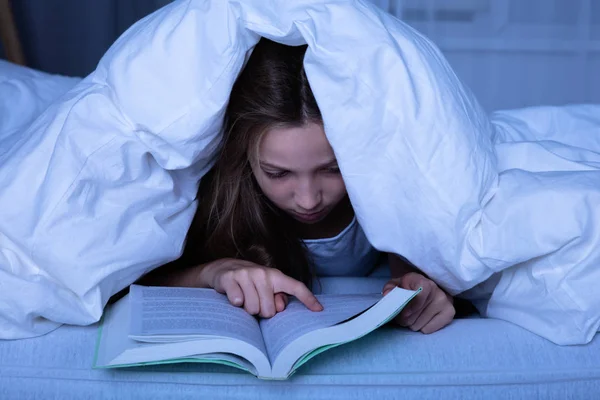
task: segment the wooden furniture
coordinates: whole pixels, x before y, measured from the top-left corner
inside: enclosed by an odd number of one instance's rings
[[[0,38],[4,51],[7,60],[20,65],[25,65],[25,58],[22,49],[13,15],[11,9],[9,0],[0,0]]]

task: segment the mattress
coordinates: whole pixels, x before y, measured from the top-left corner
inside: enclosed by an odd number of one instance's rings
[[[84,327],[64,326],[44,336],[16,341],[0,341],[0,399],[146,399],[229,399],[350,399],[391,398],[414,399],[515,399],[519,398],[568,399],[597,398],[600,394],[600,340],[596,337],[590,344],[579,346],[559,346],[506,321],[470,317],[456,320],[449,326],[433,334],[427,335],[392,326],[385,327],[355,342],[329,350],[307,363],[287,381],[262,381],[237,369],[211,364],[178,364],[107,370],[92,369],[98,328],[96,324]],[[324,285],[334,286],[341,280],[331,277]],[[380,287],[381,278],[371,278],[372,287]]]

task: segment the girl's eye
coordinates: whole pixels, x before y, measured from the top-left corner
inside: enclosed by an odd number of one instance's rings
[[[264,171],[268,178],[273,179],[279,179],[284,177],[288,175],[289,171],[271,172]]]
[[[339,174],[340,172],[340,171],[339,167],[335,166],[337,167],[331,167],[326,169],[325,171],[329,173],[335,174]]]

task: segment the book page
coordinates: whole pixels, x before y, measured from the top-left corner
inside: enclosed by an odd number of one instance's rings
[[[269,319],[260,320],[260,326],[269,357],[272,364],[283,349],[287,345],[297,338],[311,331],[335,325],[340,323],[362,312],[377,303],[383,296],[379,294],[368,294],[364,295],[316,295],[324,308],[322,312],[315,312],[308,310],[298,299],[292,298],[284,311]]]
[[[339,277],[320,277],[314,279],[312,287],[315,294],[370,294],[379,294],[389,279],[385,278],[355,277],[345,276]]]
[[[226,296],[211,289],[164,287],[146,287],[132,284],[130,293],[131,305],[131,317],[130,336],[145,340],[152,341],[152,336],[159,336],[172,335],[174,340],[186,340],[185,336],[214,336],[232,338],[246,342],[257,348],[266,354],[265,346],[257,320],[243,309],[230,304]]]

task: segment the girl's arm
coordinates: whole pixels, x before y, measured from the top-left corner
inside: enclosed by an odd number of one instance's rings
[[[195,287],[200,288],[209,288],[210,284],[202,273],[206,264],[192,267],[183,267],[174,263],[169,263],[154,270],[139,279],[136,283],[140,285],[153,286]]]
[[[412,272],[421,273],[417,268],[404,258],[392,253],[388,253],[388,258],[391,274],[392,279],[396,278],[400,278],[406,274]]]

